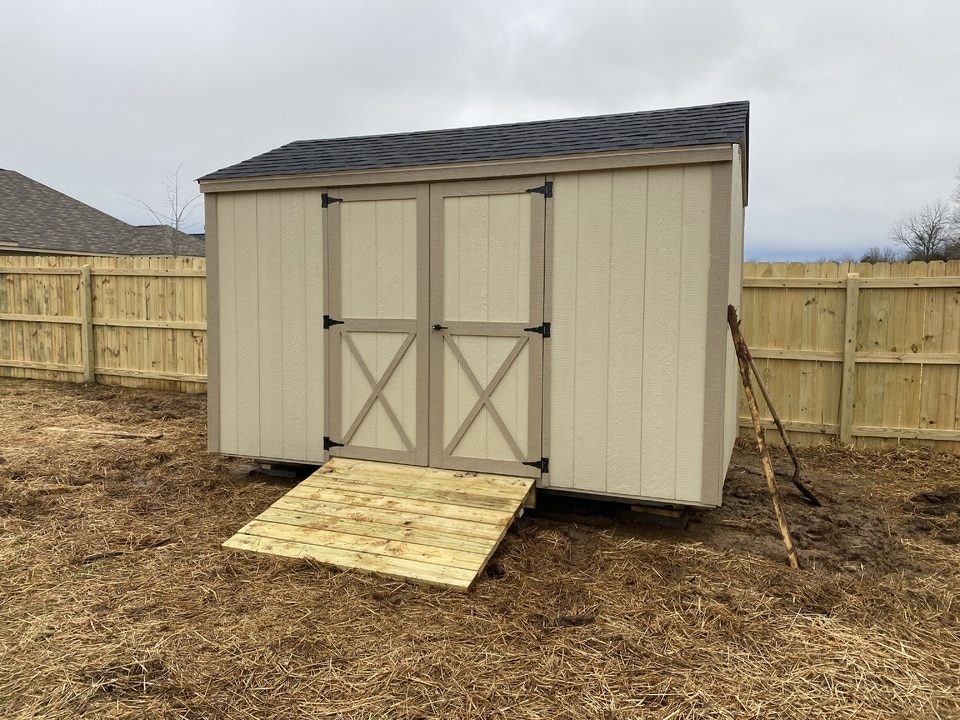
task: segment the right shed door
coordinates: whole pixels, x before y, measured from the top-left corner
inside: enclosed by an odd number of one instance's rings
[[[543,344],[550,327],[544,324],[544,232],[545,200],[550,188],[543,177],[439,184],[430,187],[430,327],[430,466],[536,477],[541,475],[543,372]]]

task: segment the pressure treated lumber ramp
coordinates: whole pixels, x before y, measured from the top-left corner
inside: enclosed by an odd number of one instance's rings
[[[525,503],[532,503],[535,479],[479,474],[376,462],[334,458],[290,491],[224,543],[225,547],[295,558],[308,558],[343,569],[355,569],[411,582],[467,591],[482,571],[516,517],[522,514]]]

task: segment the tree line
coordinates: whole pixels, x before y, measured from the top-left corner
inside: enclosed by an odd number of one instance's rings
[[[892,225],[890,233],[893,245],[871,247],[862,255],[861,262],[929,261],[942,260],[960,260],[960,170],[957,174],[958,184],[948,201],[937,199],[910,212]]]

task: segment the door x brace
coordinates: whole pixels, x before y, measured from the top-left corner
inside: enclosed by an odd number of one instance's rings
[[[451,455],[481,410],[485,406],[518,461],[522,462],[526,459],[491,400],[491,396],[511,367],[528,341],[528,337],[520,337],[493,377],[485,388],[481,384],[467,362],[460,349],[449,335],[443,336],[468,379],[478,394],[478,399],[444,450],[444,455]]]
[[[342,332],[341,337],[355,359],[371,388],[371,393],[361,408],[357,416],[344,435],[341,441],[344,445],[348,444],[375,403],[378,399],[387,415],[397,432],[406,450],[411,452],[415,449],[413,445],[389,403],[384,393],[385,386],[415,339],[416,333],[407,333],[395,355],[379,379],[375,379],[347,332]]]

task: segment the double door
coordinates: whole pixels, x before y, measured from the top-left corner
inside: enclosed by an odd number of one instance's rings
[[[324,195],[327,254],[328,442],[331,455],[455,469],[538,477],[540,473],[544,339],[549,333],[543,319],[545,179],[536,178],[335,190]]]

